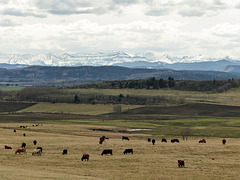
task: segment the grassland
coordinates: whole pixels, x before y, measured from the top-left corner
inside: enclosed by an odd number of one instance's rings
[[[0,179],[128,179],[207,179],[239,179],[240,175],[240,103],[240,89],[233,89],[222,94],[210,93],[190,92],[167,90],[136,90],[132,89],[110,90],[80,89],[67,91],[101,93],[111,95],[132,95],[136,94],[150,96],[162,95],[185,99],[185,104],[165,104],[146,106],[136,106],[122,105],[123,112],[113,112],[113,105],[98,105],[55,103],[32,103],[0,102]],[[42,146],[44,150],[42,156],[32,156],[31,153],[35,147],[32,142],[35,138],[38,142],[37,146]],[[27,143],[28,155],[15,155],[14,152],[23,142]],[[102,150],[108,148],[113,149],[113,156],[100,156]],[[82,153],[90,153],[90,162],[81,162]],[[183,159],[186,164],[186,168],[177,168],[177,159]],[[103,135],[110,137],[103,145],[98,144],[99,138]],[[127,148],[134,148],[134,154],[123,155],[123,151]],[[146,141],[148,137],[155,138],[157,142],[154,146]],[[180,138],[180,144],[169,143],[171,138]],[[121,141],[121,135],[129,136],[130,141]],[[68,149],[69,154],[64,157],[61,153],[64,148]],[[199,144],[198,141],[203,138],[207,139],[207,144]],[[12,146],[13,150],[5,150],[4,145]],[[167,138],[168,143],[160,143],[161,138]],[[227,139],[226,146],[221,143],[222,137]],[[21,129],[19,125],[27,125],[27,129]],[[183,135],[188,138],[187,142],[182,140]],[[37,127],[32,125],[37,123],[44,124]],[[18,130],[15,134],[12,129]],[[26,133],[26,137],[21,136]]]
[[[135,95],[154,96],[165,96],[185,99],[186,102],[206,102],[223,104],[228,105],[236,105],[240,106],[240,88],[231,88],[233,89],[226,91],[228,92],[220,93],[206,92],[188,91],[184,91],[165,89],[152,90],[152,89],[146,90],[148,89],[69,89],[68,91],[74,92],[85,93],[100,93],[108,95],[117,95],[122,94],[126,96],[127,94],[131,95]]]
[[[56,113],[62,113],[77,114],[94,115],[110,113],[113,113],[113,105],[106,105],[98,104],[94,105],[90,104],[76,104],[58,103],[54,103],[56,104],[50,103],[39,103],[35,105],[21,110],[18,112],[42,112],[49,113],[47,112]],[[121,105],[122,107],[122,111],[124,111],[139,107],[141,107],[142,106],[132,105]]]
[[[97,179],[167,179],[217,179],[239,179],[240,175],[240,155],[238,149],[240,149],[240,143],[239,139],[233,138],[227,138],[227,145],[222,145],[220,138],[206,138],[207,144],[198,144],[199,138],[190,137],[187,141],[182,141],[178,144],[169,143],[170,137],[168,139],[168,143],[161,143],[159,138],[155,135],[133,134],[129,134],[130,141],[121,141],[121,133],[108,133],[107,135],[110,139],[105,141],[101,146],[98,142],[100,135],[106,135],[103,131],[101,133],[89,130],[93,128],[108,128],[104,126],[67,124],[44,124],[37,127],[27,123],[3,123],[1,128],[0,143],[0,179]],[[43,152],[42,156],[32,156],[31,153],[35,147],[32,142],[36,139],[38,142],[37,146],[43,147]],[[27,144],[27,155],[18,155],[14,154],[15,150],[20,146],[23,141]],[[102,150],[108,148],[113,149],[113,156],[100,156]],[[87,162],[81,161],[81,157],[84,152],[90,154],[90,160]],[[177,159],[183,159],[185,162],[185,168],[177,168]],[[154,146],[146,141],[147,137],[156,138],[156,143]],[[130,154],[124,155],[123,152],[126,148],[133,148],[134,154]],[[12,146],[13,150],[7,150],[3,149],[4,145]],[[19,129],[19,125],[28,125],[27,130]],[[61,153],[63,149],[68,149],[68,154],[64,156]],[[16,134],[11,129],[17,129]],[[72,134],[65,134],[66,131]],[[21,136],[26,133],[26,137]]]
[[[13,91],[18,91],[23,89],[26,87],[16,86],[0,86],[0,90]]]

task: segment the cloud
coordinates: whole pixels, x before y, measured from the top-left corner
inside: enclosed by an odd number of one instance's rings
[[[3,19],[1,20],[0,21],[0,26],[4,27],[8,27],[17,26],[21,24],[11,21],[13,20],[7,19]]]
[[[41,13],[33,12],[36,10],[28,10],[30,9],[23,11],[22,11],[18,9],[10,8],[8,9],[4,9],[1,14],[3,15],[18,16],[22,16],[26,17],[27,16],[31,16],[39,18],[44,18],[47,16]]]
[[[220,12],[227,8],[227,5],[220,0],[214,0],[210,1],[202,0],[193,0],[195,1],[189,0],[185,0],[179,4],[179,8],[178,13],[183,16],[190,16],[188,17],[195,16],[214,16],[218,14]]]
[[[106,11],[104,10],[102,5],[104,5],[106,1],[106,0],[101,1],[99,0],[94,1],[94,2],[86,0],[76,1],[78,0],[70,0],[66,1],[60,0],[36,0],[35,2],[35,6],[39,9],[43,11],[47,12],[51,14],[58,15],[64,15],[83,14],[101,14]]]
[[[127,5],[136,4],[140,1],[136,0],[112,0],[112,3],[114,4],[123,5]]]
[[[215,15],[219,12],[227,8],[227,5],[221,0],[194,0],[174,0],[176,1],[170,0],[163,1],[153,0],[144,0],[144,1],[148,8],[147,12],[144,14],[151,16],[163,16],[175,12],[184,17],[188,16],[189,17],[194,17],[199,16],[197,17],[206,16],[211,16]]]

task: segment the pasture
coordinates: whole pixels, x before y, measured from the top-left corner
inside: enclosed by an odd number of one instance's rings
[[[90,104],[78,104],[56,103],[39,103],[35,105],[21,110],[18,112],[42,112],[49,113],[47,112],[56,113],[64,113],[75,114],[94,115],[110,113],[113,113],[113,105],[109,105],[97,104],[94,105]],[[122,105],[122,111],[124,111],[139,107],[142,107],[138,105]]]
[[[158,96],[162,95],[172,97],[182,98],[186,101],[182,104],[162,104],[142,106],[132,105],[122,105],[122,112],[114,112],[113,105],[94,104],[48,103],[34,103],[0,102],[0,179],[102,179],[173,179],[239,179],[240,175],[240,102],[240,87],[220,94],[210,93],[167,90],[147,90],[125,89],[118,90],[86,89],[66,89],[66,91],[100,93],[111,95],[135,95]],[[27,154],[15,154],[16,149],[20,147],[24,141],[27,145]],[[39,146],[43,147],[43,152],[41,156],[32,156],[32,152]],[[101,156],[103,149],[113,149],[113,155]],[[85,152],[91,156],[89,161],[81,161],[81,157]],[[99,138],[104,135],[111,138],[99,145]],[[185,160],[185,168],[178,168],[177,160]],[[123,154],[124,150],[133,148],[134,154]],[[153,138],[157,141],[154,146],[146,138]],[[171,138],[178,138],[180,143],[170,143]],[[207,140],[207,144],[199,144],[198,141],[203,138]],[[121,140],[121,136],[128,136],[130,141]],[[63,149],[68,149],[68,154],[63,156],[62,153]],[[226,145],[222,145],[222,138],[228,139]],[[160,142],[163,137],[169,141],[165,143]],[[4,149],[5,144],[14,149]],[[20,125],[29,126],[23,130]],[[35,147],[33,143],[35,139],[38,143]],[[183,134],[188,140],[182,140]],[[16,134],[12,131],[16,129]],[[37,126],[31,125],[44,124]]]
[[[187,141],[183,141],[181,137],[171,136],[166,137],[169,142],[161,144],[159,136],[139,133],[129,133],[111,132],[93,131],[90,129],[118,129],[118,126],[102,125],[77,124],[65,123],[63,124],[59,123],[45,123],[36,127],[31,123],[1,123],[0,146],[0,179],[100,179],[196,179],[239,179],[240,175],[240,138],[227,138],[227,144],[222,146],[222,138],[212,137],[189,137]],[[15,150],[21,146],[22,142],[27,143],[27,154],[15,155]],[[43,147],[43,152],[41,156],[32,156],[32,152],[38,146]],[[100,156],[103,149],[113,149],[113,155]],[[110,137],[103,144],[99,144],[99,137],[103,135]],[[179,159],[185,160],[185,168],[178,168],[177,163]],[[91,156],[89,161],[81,161],[82,154],[87,153]],[[133,148],[134,153],[124,155],[123,151],[129,148]],[[156,139],[156,143],[153,147],[152,143],[147,142],[148,137]],[[170,138],[179,138],[180,143],[170,143]],[[120,140],[123,134],[129,137],[130,141]],[[206,138],[207,144],[199,144],[198,141],[203,138]],[[63,156],[61,153],[63,149],[68,149],[68,154]],[[5,145],[11,146],[14,149],[4,149]],[[32,145],[35,138],[38,142],[36,146]],[[25,129],[19,128],[20,125],[29,126]],[[15,134],[12,129],[18,129]],[[26,138],[21,134],[26,133]]]

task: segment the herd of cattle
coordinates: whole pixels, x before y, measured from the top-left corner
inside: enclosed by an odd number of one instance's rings
[[[26,143],[22,143],[21,148],[18,148],[15,152],[15,154],[21,154],[19,153],[27,154],[26,147]],[[32,156],[41,156],[43,149],[42,147],[38,147],[32,152]],[[112,149],[104,149],[101,154],[101,156],[106,155],[113,155]],[[89,161],[90,154],[83,154],[81,160]],[[178,167],[185,167],[185,165],[184,160],[178,160]],[[123,153],[123,154],[127,154],[129,153],[133,154],[133,150],[132,148],[130,149],[125,149]],[[102,135],[102,137],[100,137],[99,144],[102,144],[106,139],[110,139]],[[155,140],[155,139],[148,138],[147,141],[152,143],[154,145],[156,141]],[[171,139],[171,143],[180,143],[179,139]],[[62,153],[62,155],[66,155],[68,152],[67,148],[66,150],[65,148]],[[128,140],[129,142],[129,138],[126,136],[122,136],[122,140]],[[199,139],[199,143],[206,143],[206,141],[205,139],[201,139],[200,141]],[[12,147],[5,145],[5,149],[12,149]],[[222,142],[223,145],[227,144],[226,143],[226,139],[223,139]],[[161,142],[163,142],[167,143],[167,139],[162,139]],[[33,142],[33,143],[36,147],[37,142],[35,139]],[[20,126],[20,128],[25,128],[28,126]],[[23,136],[26,136],[25,132],[24,134],[23,132]],[[16,132],[15,128],[14,131],[15,132]],[[38,126],[37,124],[36,126]]]

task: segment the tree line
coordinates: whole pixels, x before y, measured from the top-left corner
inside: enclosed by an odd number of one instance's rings
[[[234,88],[239,87],[240,83],[239,79],[218,80],[212,79],[214,80],[204,80],[200,81],[188,80],[176,80],[172,77],[168,77],[166,80],[161,78],[159,79],[154,78],[156,77],[152,77],[147,79],[129,80],[115,81],[110,81],[98,83],[87,84],[71,87],[74,88],[89,88],[110,89],[122,89],[126,88],[135,89],[163,89],[167,88],[176,90],[191,91],[213,92],[217,92],[219,93],[224,92],[232,88]]]
[[[128,95],[130,94],[125,95],[121,94],[117,95],[106,95],[102,93],[78,93],[71,91],[66,90],[68,89],[56,88],[40,88],[31,87],[23,89],[17,93],[15,101],[16,100],[22,101],[39,102],[64,103],[74,103],[79,104],[77,103],[86,104],[118,104],[141,105],[154,104],[169,103],[183,103],[184,100],[167,96],[152,96]]]

